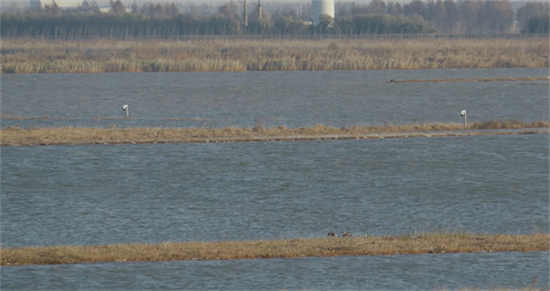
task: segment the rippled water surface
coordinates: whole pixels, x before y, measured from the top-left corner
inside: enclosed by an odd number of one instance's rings
[[[27,147],[3,147],[1,153],[1,202],[0,225],[2,247],[196,241],[322,237],[330,230],[375,235],[404,234],[416,231],[459,231],[522,234],[549,230],[549,134],[526,135],[395,139],[199,144],[102,145]],[[382,83],[390,79],[546,76],[548,69],[511,69],[503,70],[460,70],[222,73],[2,75],[2,116],[51,116],[46,120],[2,119],[2,126],[184,126],[252,126],[259,117],[268,125],[296,126],[320,123],[336,125],[424,122],[461,122],[459,112],[467,108],[469,120],[512,119],[531,120],[548,119],[548,83],[538,82],[425,83]],[[0,268],[2,289],[303,289],[403,289],[527,287],[538,277],[541,286],[548,286],[549,261],[548,252],[316,258],[277,260],[164,262],[8,267]],[[133,119],[121,119],[121,107],[128,102]],[[173,118],[201,120],[167,120]]]
[[[184,144],[57,146],[39,147],[8,147],[2,149],[2,246],[110,244],[115,243],[237,239],[259,239],[324,236],[329,229],[362,234],[400,234],[426,230],[460,230],[495,233],[527,233],[537,230],[549,231],[548,134],[529,135],[401,139],[210,144]]]
[[[148,289],[235,290],[423,290],[456,290],[466,287],[491,288],[525,288],[538,281],[533,287],[548,287],[549,260],[547,252],[533,252],[531,253],[492,253],[380,256],[253,260],[221,261],[191,261],[114,263],[71,265],[13,267],[1,268],[3,290],[20,289],[46,290],[91,289],[127,290]]]
[[[461,122],[459,111],[467,108],[469,121],[483,121],[495,119],[519,119],[527,121],[548,119],[548,82],[513,82],[383,83],[392,79],[476,78],[548,76],[548,68],[521,69],[493,69],[345,71],[212,73],[66,74],[38,74],[24,75],[6,74],[2,76],[2,116],[51,117],[47,120],[3,120],[2,126],[68,126],[107,127],[111,125],[124,126],[170,127],[179,126],[253,126],[256,119],[262,119],[267,126],[283,125],[290,127],[317,124],[340,126],[356,124],[369,124],[427,122]],[[125,120],[122,104],[129,104],[132,119]]]

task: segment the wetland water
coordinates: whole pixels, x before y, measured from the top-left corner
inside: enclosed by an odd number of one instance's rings
[[[499,288],[521,288],[531,285],[538,277],[538,287],[548,286],[549,265],[547,252],[515,253],[503,253],[452,254],[420,255],[374,256],[255,260],[219,261],[191,261],[112,263],[45,266],[6,267],[1,268],[3,290],[19,289],[66,290],[84,289],[135,290],[139,289],[160,290],[176,289],[201,290],[343,290],[456,290],[466,287]]]
[[[325,236],[329,230],[385,235],[440,230],[521,234],[549,230],[548,134],[531,135],[364,140],[204,144],[95,145],[1,148],[1,247],[57,245],[75,245],[287,238]],[[253,126],[256,118],[262,118],[267,125],[299,126],[319,123],[336,125],[429,122],[460,122],[459,110],[467,108],[469,121],[498,119],[548,120],[548,84],[543,82],[422,83],[385,84],[381,82],[393,79],[547,76],[548,69],[511,69],[503,70],[460,70],[222,73],[2,75],[2,115],[70,117],[66,120],[2,120],[2,126],[170,126]],[[92,264],[54,266],[1,267],[2,289],[302,289],[420,289],[473,287],[526,287],[538,276],[542,286],[548,285],[548,252],[362,257],[312,258],[285,260],[211,261]],[[123,104],[130,104],[131,115],[140,118],[96,120],[92,117],[121,117]],[[167,121],[166,118],[189,118],[201,117],[212,121]]]
[[[355,71],[196,73],[143,73],[133,74],[123,73],[101,74],[32,74],[28,75],[4,74],[2,78],[2,116],[52,117],[48,120],[2,120],[2,126],[69,126],[106,127],[113,125],[120,127],[217,127],[228,126],[253,127],[256,119],[262,119],[267,126],[283,125],[290,127],[321,124],[338,126],[393,123],[397,124],[425,122],[461,122],[460,110],[467,109],[469,122],[484,121],[496,119],[548,120],[549,94],[548,82],[472,82],[426,83],[383,83],[392,79],[477,78],[548,76],[548,68],[530,69],[459,69]],[[122,104],[129,104],[132,119],[125,120]],[[166,120],[175,118],[196,120]],[[54,117],[67,119],[55,121]],[[99,117],[107,119],[94,120]]]
[[[440,230],[517,234],[549,230],[548,134],[531,135],[326,141],[211,144],[94,145],[78,146],[8,147],[2,149],[2,187],[2,247],[46,245],[80,245],[143,242],[263,239],[325,236],[331,227],[339,233],[343,230],[357,234],[387,235]]]

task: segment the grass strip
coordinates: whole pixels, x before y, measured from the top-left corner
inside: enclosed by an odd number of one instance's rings
[[[426,137],[468,135],[474,135],[532,133],[541,133],[541,131],[528,130],[521,132],[484,132],[478,130],[511,129],[515,130],[521,129],[550,128],[550,122],[544,121],[527,122],[519,121],[506,121],[495,120],[483,122],[469,123],[468,131],[464,131],[464,124],[452,123],[412,124],[398,125],[354,126],[339,128],[322,125],[307,127],[288,128],[284,126],[265,128],[262,123],[252,128],[240,128],[236,127],[214,128],[117,128],[113,126],[109,128],[92,128],[70,127],[35,128],[25,129],[11,126],[0,130],[1,146],[16,146],[78,144],[170,143],[189,142],[197,142],[201,143],[216,142],[278,141],[295,140],[352,139],[381,138]]]
[[[387,83],[415,83],[436,82],[490,82],[499,81],[503,82],[508,81],[546,81],[550,80],[550,77],[502,77],[498,78],[454,78],[436,79],[414,80],[392,80],[384,82]]]
[[[1,266],[26,265],[73,264],[80,263],[146,261],[192,260],[225,260],[281,258],[380,255],[447,253],[499,252],[516,251],[520,252],[541,251],[549,251],[550,235],[543,233],[536,233],[525,235],[509,235],[499,234],[495,235],[460,233],[425,233],[412,235],[392,236],[341,237],[316,238],[304,238],[273,240],[204,242],[185,242],[181,243],[169,242],[154,244],[129,244],[94,246],[60,246],[9,248],[1,249]]]

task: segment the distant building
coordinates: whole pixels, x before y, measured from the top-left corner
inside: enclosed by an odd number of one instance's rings
[[[51,5],[55,2],[59,8],[63,9],[76,8],[82,5],[82,1],[78,0],[30,0],[30,9],[33,10],[39,10],[44,9],[46,5]]]
[[[510,28],[510,33],[519,33],[520,31],[519,26],[519,22],[517,21],[513,21],[513,22]]]
[[[335,7],[334,0],[312,0],[312,17],[313,25],[317,25],[320,23],[322,15],[327,15],[333,18],[335,17]]]

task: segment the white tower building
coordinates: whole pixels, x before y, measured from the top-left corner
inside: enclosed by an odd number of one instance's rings
[[[335,7],[334,0],[312,0],[312,19],[313,25],[318,25],[320,21],[322,15],[328,15],[334,18],[335,14]]]
[[[34,11],[39,10],[44,8],[44,4],[39,0],[30,0],[30,9]]]

